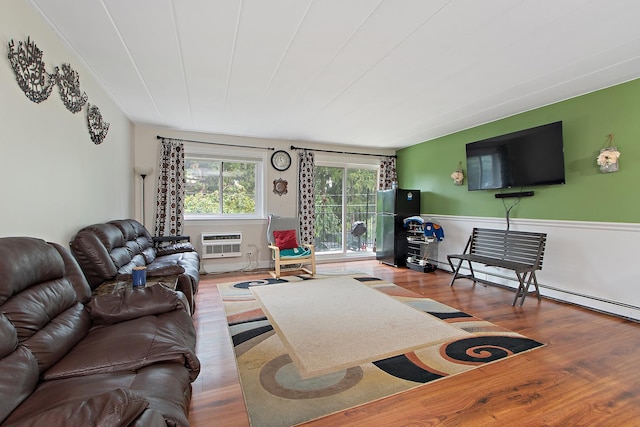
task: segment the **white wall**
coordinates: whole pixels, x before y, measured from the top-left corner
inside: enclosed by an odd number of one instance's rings
[[[0,4],[0,39],[2,55],[0,60],[0,198],[2,205],[0,236],[33,236],[66,245],[78,229],[85,225],[132,215],[132,144],[133,130],[130,122],[110,99],[78,58],[57,36],[25,0],[3,0]],[[79,73],[81,89],[87,93],[90,103],[99,107],[105,120],[111,123],[107,137],[101,145],[96,145],[91,141],[86,124],[86,108],[75,114],[66,109],[61,100],[56,86],[48,99],[38,104],[29,100],[18,86],[14,73],[6,56],[9,40],[26,41],[28,35],[42,51],[47,71],[52,74],[55,67],[67,62]]]
[[[366,149],[358,147],[333,146],[306,142],[218,135],[179,131],[150,125],[135,124],[135,166],[152,167],[155,172],[146,180],[145,203],[145,225],[153,234],[155,211],[155,197],[157,186],[157,176],[160,142],[156,136],[226,144],[255,146],[260,147],[272,147],[277,150],[286,150],[292,156],[292,165],[286,172],[279,172],[270,166],[270,157],[273,151],[266,152],[266,174],[264,194],[267,213],[273,213],[284,216],[296,216],[297,196],[297,172],[298,164],[297,151],[290,150],[290,146],[362,153],[369,153],[390,155],[394,152]],[[184,234],[191,235],[193,243],[198,244],[201,232],[231,232],[239,231],[243,233],[242,253],[253,252],[251,259],[245,255],[241,258],[217,259],[203,259],[203,269],[208,272],[217,272],[269,267],[271,254],[266,245],[266,219],[237,221],[229,220],[210,220],[186,221]],[[329,160],[332,156],[343,162],[379,162],[375,157],[338,155],[317,153],[315,159]],[[273,181],[279,178],[288,181],[288,193],[281,196],[273,193]],[[138,176],[135,189],[136,218],[141,219],[141,182]]]
[[[635,269],[636,258],[640,251],[640,223],[611,223],[575,221],[512,219],[510,229],[515,230],[547,233],[547,242],[542,270],[536,274],[542,295],[609,313],[640,320],[640,292],[637,288],[640,276]],[[443,226],[446,238],[438,245],[439,267],[451,271],[445,255],[462,253],[473,227],[505,229],[506,223],[504,218],[491,218],[426,215]],[[475,265],[474,270],[480,278],[517,288],[514,273],[508,270]],[[526,297],[525,306],[534,305],[535,298]],[[461,280],[455,282],[454,286],[469,286],[468,282]]]

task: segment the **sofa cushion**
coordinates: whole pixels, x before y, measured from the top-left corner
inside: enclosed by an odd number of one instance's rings
[[[114,324],[96,327],[64,357],[42,375],[43,379],[47,380],[139,369],[160,362],[173,362],[188,368],[192,379],[198,377],[200,364],[195,354],[195,331],[189,313],[181,309],[157,315],[150,315]],[[122,345],[125,339],[127,345]]]
[[[97,297],[90,301],[86,306],[87,311],[89,312],[94,325],[107,325],[121,322],[149,315],[160,314],[175,310],[184,309],[183,303],[176,293],[168,289],[161,285],[156,285],[145,288],[133,290],[127,290],[113,294]]]
[[[67,248],[65,248],[58,244],[49,242],[49,244],[57,250],[64,263],[65,277],[68,278],[76,293],[77,300],[82,303],[84,303],[89,300],[92,291],[80,267],[75,259]]]
[[[75,257],[78,261],[87,280],[92,288],[96,287],[106,280],[113,278],[117,273],[119,265],[115,265],[110,252],[113,248],[115,244],[124,245],[124,238],[118,228],[113,225],[107,224],[99,224],[81,229],[70,243],[71,248]]]
[[[63,401],[48,409],[30,414],[16,422],[7,424],[2,427],[34,427],[64,425],[68,425],[69,420],[72,416],[74,425],[91,426],[128,426],[150,405],[142,395],[122,388],[118,388],[87,398],[79,398]]]
[[[16,237],[7,237],[2,239],[0,247],[0,273],[2,281],[0,287],[0,304],[2,304],[14,295],[34,284],[51,280],[62,278],[64,274],[64,263],[56,250],[41,239]]]
[[[19,346],[7,356],[3,356],[0,360],[0,394],[0,423],[20,404],[35,390],[39,380],[39,373],[38,364],[35,358],[31,352],[23,346]]]
[[[74,287],[65,275],[65,264],[59,253],[54,247],[39,239],[23,238],[1,238],[0,243],[0,294],[6,298],[2,300],[1,311],[15,332],[18,342],[28,348],[35,358],[42,373],[60,359],[80,340],[86,335],[90,327],[90,318],[78,300]],[[9,333],[4,330],[3,335]]]
[[[178,266],[185,270],[183,272],[193,279],[194,289],[193,288],[195,294],[199,280],[199,254],[196,252],[182,252],[155,258],[157,259],[154,262],[147,265],[148,271],[159,269],[162,269],[173,266]]]
[[[149,404],[148,409],[143,412],[141,419],[150,410],[160,413],[168,426],[189,427],[187,416],[191,392],[188,371],[178,364],[172,363],[162,363],[132,371],[126,371],[100,374],[49,381],[44,381],[6,420],[6,424],[15,423],[19,425],[19,421],[41,412],[47,411],[66,402],[76,402],[90,399],[98,395],[112,391],[118,388],[124,388],[132,392],[142,395]],[[73,412],[70,412],[62,422],[51,424],[40,424],[54,426],[63,425],[69,427],[83,427],[96,424],[74,422]]]

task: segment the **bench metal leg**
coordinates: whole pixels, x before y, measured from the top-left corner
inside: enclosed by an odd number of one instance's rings
[[[472,262],[468,260],[468,264],[470,272],[471,278],[472,281],[473,279],[474,286],[475,286],[477,282],[476,280],[474,270],[473,272]]]
[[[524,300],[525,299],[528,286],[525,286],[525,280],[527,276],[527,273],[522,273],[516,272],[516,276],[518,277],[519,283],[518,289],[517,289],[515,297],[513,301],[512,306],[515,306],[518,299],[518,298],[522,298],[520,305],[522,305]]]
[[[467,260],[469,268],[470,274],[466,275],[459,274],[459,271],[464,260],[460,259],[460,261],[456,267],[454,267],[453,263],[449,257],[448,258],[449,263],[453,272],[453,276],[450,282],[450,286],[453,286],[454,281],[458,278],[463,277],[471,280],[474,282],[474,286],[477,282],[473,269],[471,261]]]
[[[460,260],[457,267],[454,267],[453,263],[451,260],[451,258],[448,258],[449,263],[453,272],[453,276],[450,282],[450,286],[453,286],[454,281],[458,278],[458,273],[461,267],[463,261],[461,258]]]
[[[518,298],[522,298],[519,305],[522,306],[527,295],[529,291],[530,286],[533,281],[536,292],[537,297],[540,302],[541,298],[539,288],[536,276],[534,271],[531,272],[517,273],[516,274],[519,280],[519,286],[514,299],[512,306],[515,306]]]
[[[537,278],[534,270],[531,274],[530,280],[533,279],[534,286],[536,291],[536,294],[538,301],[541,301],[541,297],[539,289],[539,284],[538,286]]]

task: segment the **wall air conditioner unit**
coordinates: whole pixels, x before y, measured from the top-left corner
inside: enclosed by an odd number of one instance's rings
[[[242,236],[242,232],[218,233],[208,232],[201,234],[202,254],[202,258],[229,258],[242,256],[241,250]]]

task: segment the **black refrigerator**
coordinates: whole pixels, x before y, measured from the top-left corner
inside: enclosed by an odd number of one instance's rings
[[[411,216],[415,216],[420,214],[420,190],[392,189],[378,191],[377,196],[377,206],[376,213],[377,217],[376,230],[376,259],[382,263],[398,267],[406,265],[407,249],[407,234],[404,224],[404,219]]]

